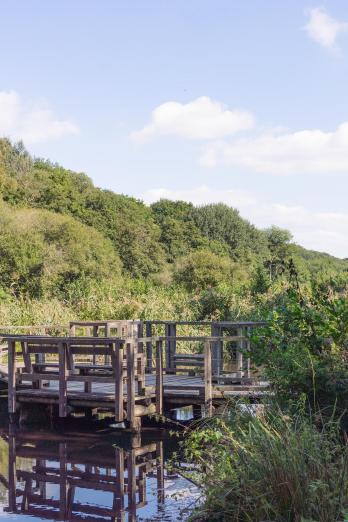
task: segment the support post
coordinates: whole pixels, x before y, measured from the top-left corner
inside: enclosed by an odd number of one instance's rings
[[[242,378],[243,376],[243,348],[244,340],[239,340],[241,341],[237,341],[236,362],[237,377]],[[243,328],[238,328],[237,331],[237,335],[240,337],[244,336],[243,335]]]
[[[152,362],[153,354],[152,341],[147,341],[146,344],[146,372],[148,373],[152,373]],[[151,337],[153,336],[152,327],[152,323],[147,321],[146,326],[146,337]]]
[[[210,417],[213,413],[212,394],[212,367],[211,360],[212,362],[211,353],[211,341],[206,341],[204,345],[204,367],[205,389],[205,408],[206,416]]]
[[[221,374],[223,363],[223,341],[219,339],[214,341],[212,347],[212,374],[217,376]],[[216,323],[212,323],[211,328],[211,337],[222,337],[222,328]]]
[[[8,343],[8,407],[10,418],[13,417],[16,412],[16,348],[15,341],[9,340]]]
[[[134,345],[133,341],[127,343],[127,419],[130,424],[131,429],[135,426],[135,371],[134,364],[135,366],[134,353]]]
[[[166,363],[166,369],[170,371],[175,368],[174,357],[176,350],[176,339],[168,339],[165,341]],[[176,324],[170,323],[165,323],[165,337],[176,337]]]
[[[250,353],[251,346],[250,339],[250,332],[251,330],[249,326],[247,329],[247,335],[246,348],[249,355]],[[247,378],[250,379],[251,375],[251,362],[250,355],[247,359]]]
[[[59,363],[59,417],[67,417],[67,379],[68,375],[67,356],[67,349],[65,343],[59,341],[58,345]]]
[[[159,339],[156,343],[156,413],[162,415],[163,413],[163,342]]]
[[[112,346],[113,354],[112,358],[114,374],[115,378],[115,418],[116,422],[122,422],[124,417],[123,414],[123,345],[120,343],[113,343]]]

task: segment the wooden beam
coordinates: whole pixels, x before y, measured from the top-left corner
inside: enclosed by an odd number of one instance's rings
[[[162,341],[157,341],[156,344],[156,414],[163,414],[163,345]]]
[[[66,344],[62,342],[58,342],[59,366],[59,417],[67,417],[67,386],[68,368],[67,361]]]
[[[9,414],[12,415],[16,413],[16,344],[14,340],[9,340],[8,345],[8,404]]]
[[[146,369],[147,373],[152,373],[152,367],[153,349],[152,340],[146,342]],[[148,322],[146,324],[146,337],[151,338],[152,336],[152,323]]]
[[[127,343],[127,379],[127,419],[129,422],[131,427],[133,427],[135,423],[134,407],[135,403],[135,370],[134,347],[134,342],[132,341]]]
[[[204,372],[205,388],[205,410],[208,417],[212,416],[213,412],[212,396],[212,369],[211,346],[211,341],[206,341],[204,346],[205,364]]]
[[[122,422],[124,418],[123,409],[123,351],[123,344],[119,343],[112,343],[113,354],[112,359],[114,375],[115,385],[115,418],[116,422]]]

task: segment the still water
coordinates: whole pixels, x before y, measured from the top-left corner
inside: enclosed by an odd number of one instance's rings
[[[5,416],[0,414],[0,521],[32,522],[44,520],[58,520],[79,522],[174,521],[185,520],[199,498],[199,490],[194,484],[177,473],[170,471],[168,464],[173,452],[177,450],[175,440],[164,430],[144,429],[140,435],[133,436],[110,427],[97,425],[83,429],[79,426],[58,431],[45,429],[22,429],[9,427]]]

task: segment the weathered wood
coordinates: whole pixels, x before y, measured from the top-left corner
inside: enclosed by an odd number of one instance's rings
[[[205,410],[208,417],[212,416],[213,411],[212,396],[213,398],[212,389],[212,370],[211,347],[211,341],[206,341],[204,346],[205,364],[204,372],[205,388]]]
[[[157,341],[156,344],[156,414],[163,414],[163,345],[162,341]]]
[[[16,410],[16,344],[14,340],[9,340],[8,343],[8,404],[9,414],[15,414]]]
[[[68,371],[67,360],[66,345],[62,342],[58,342],[59,364],[59,417],[67,417],[67,383]]]
[[[169,323],[165,323],[165,338],[166,336],[165,345],[165,358],[166,368],[171,369],[175,367],[174,362],[174,356],[176,352],[176,339],[177,341],[176,332],[176,324],[171,322],[167,322]]]
[[[134,408],[135,404],[135,371],[134,348],[134,342],[128,342],[126,347],[127,353],[127,419],[129,422],[131,427],[133,427],[135,420]]]
[[[236,360],[236,368],[238,376],[243,377],[243,355],[244,343],[245,337],[243,337],[243,330],[242,328],[238,328],[237,332],[239,337],[242,339],[237,343]]]
[[[149,373],[153,372],[152,371],[152,363],[153,353],[152,328],[152,324],[150,323],[146,323],[145,328],[146,326],[146,337],[151,338],[151,340],[150,341],[146,341],[146,371]]]
[[[112,358],[114,374],[115,386],[115,421],[119,422],[123,421],[124,416],[123,411],[123,345],[119,343],[113,343],[112,347],[113,351],[113,355]]]

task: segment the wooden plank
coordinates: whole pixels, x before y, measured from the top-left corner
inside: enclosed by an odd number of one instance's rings
[[[214,340],[212,347],[212,373],[215,375],[219,375],[222,369],[222,350],[223,350],[221,338],[222,334],[222,330],[218,323],[213,322],[211,326],[211,334]],[[208,342],[207,338],[204,342]]]
[[[126,346],[127,354],[127,419],[130,423],[133,428],[135,419],[134,413],[135,399],[135,370],[134,349],[134,345],[133,341],[127,343],[127,348]]]
[[[204,374],[205,382],[205,410],[208,417],[212,416],[213,412],[212,395],[212,369],[211,346],[211,341],[206,341],[204,346],[205,364],[205,376]]]
[[[122,422],[124,417],[123,414],[123,352],[124,352],[122,343],[113,343],[112,348],[114,352],[112,358],[114,374],[115,384],[115,420],[118,422]]]
[[[163,414],[163,345],[162,341],[157,341],[156,344],[156,414]]]
[[[237,330],[238,336],[242,338],[237,344],[236,359],[236,367],[237,373],[239,377],[243,377],[243,353],[244,343],[245,337],[243,337],[243,330],[244,329],[240,328]]]
[[[32,365],[30,355],[28,351],[28,343],[27,341],[23,341],[19,344],[21,344],[21,348],[24,364],[27,373],[31,373],[32,371]]]
[[[146,370],[148,373],[152,373],[152,365],[153,351],[153,347],[152,340],[146,342]],[[146,337],[151,338],[152,336],[152,323],[146,323]]]
[[[9,339],[8,344],[8,406],[9,414],[16,414],[16,345],[15,341]]]
[[[59,358],[59,417],[67,417],[67,382],[68,372],[67,361],[66,346],[63,342],[59,342],[58,346]]]

